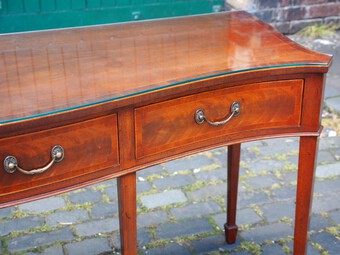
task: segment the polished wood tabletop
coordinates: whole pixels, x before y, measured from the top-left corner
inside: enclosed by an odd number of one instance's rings
[[[6,34],[0,35],[0,91],[1,97],[0,124],[56,113],[131,96],[177,85],[189,81],[257,69],[280,68],[294,66],[319,67],[318,71],[325,71],[331,59],[329,56],[310,51],[290,41],[262,22],[244,12],[222,13],[155,21],[147,21],[80,28],[27,33]]]
[[[294,239],[294,255],[306,254],[307,235],[312,196],[318,137],[322,129],[320,124],[325,77],[333,57],[306,49],[283,36],[268,25],[247,13],[237,11],[216,14],[79,28],[0,35],[0,159],[3,164],[0,174],[0,208],[6,207],[58,194],[114,178],[118,178],[118,196],[122,255],[137,254],[136,171],[143,168],[212,148],[228,145],[227,210],[225,229],[226,242],[234,243],[237,235],[236,213],[238,181],[241,143],[268,138],[300,136]]]

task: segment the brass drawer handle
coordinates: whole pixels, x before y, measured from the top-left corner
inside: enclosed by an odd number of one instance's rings
[[[195,120],[197,124],[203,124],[205,120],[208,124],[215,126],[224,125],[234,117],[238,116],[240,114],[241,108],[241,104],[236,101],[234,102],[233,102],[230,108],[231,115],[227,118],[225,120],[219,121],[209,121],[205,115],[204,111],[202,109],[198,109],[195,114]]]
[[[17,170],[24,174],[30,175],[39,174],[44,172],[50,168],[55,162],[60,162],[64,157],[64,151],[62,147],[58,145],[52,148],[51,154],[52,160],[45,166],[41,168],[35,169],[29,171],[23,169],[18,166],[18,162],[16,158],[13,156],[7,156],[4,161],[4,166],[5,170],[9,173],[13,173]]]

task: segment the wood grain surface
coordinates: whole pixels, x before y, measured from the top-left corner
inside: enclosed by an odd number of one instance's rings
[[[181,18],[139,22],[71,29],[66,29],[38,32],[0,35],[0,92],[1,96],[0,123],[22,118],[28,118],[65,111],[70,108],[79,108],[105,101],[116,100],[138,94],[161,89],[165,86],[173,86],[190,80],[255,69],[286,67],[290,65],[298,67],[319,67],[318,72],[325,72],[332,57],[307,50],[290,41],[259,20],[244,12],[223,13]]]
[[[245,85],[192,95],[142,107],[135,109],[135,115],[136,157],[139,158],[153,154],[159,153],[190,144],[198,143],[213,138],[219,138],[233,134],[239,134],[240,137],[245,136],[245,132],[255,130],[289,127],[298,127],[300,123],[302,104],[302,97],[304,84],[304,80],[287,80],[280,81]],[[208,118],[212,121],[217,121],[227,118],[230,114],[230,107],[234,101],[240,102],[241,108],[240,114],[232,119],[224,125],[218,126],[212,126],[207,123],[197,124],[194,119],[196,110],[203,109]]]
[[[118,193],[120,208],[121,247],[124,255],[136,254],[137,241],[136,214],[136,171],[143,168],[204,150],[226,145],[230,148],[228,164],[228,210],[226,230],[227,242],[235,242],[236,233],[237,183],[241,143],[260,139],[293,136],[301,136],[297,188],[297,204],[294,243],[294,255],[305,254],[317,147],[317,137],[321,131],[320,121],[326,73],[332,62],[332,57],[306,49],[289,40],[261,21],[245,12],[223,13],[170,19],[38,32],[0,35],[0,161],[11,155],[17,157],[21,167],[27,170],[44,166],[51,160],[50,151],[54,145],[61,145],[65,151],[65,158],[42,174],[27,176],[17,172],[10,174],[1,168],[0,175],[0,208],[10,206],[61,193],[113,178],[118,177]],[[210,121],[220,121],[230,115],[230,105],[237,100],[241,105],[241,114],[223,126],[198,125],[193,118],[197,109],[203,109]]]
[[[2,160],[9,156],[13,156],[17,158],[19,167],[28,170],[40,168],[46,165],[51,159],[51,148],[56,145],[60,145],[64,150],[64,159],[60,162],[52,164],[52,167],[42,174],[30,175],[26,175],[18,171],[10,174],[1,167],[0,190],[0,203],[8,202],[16,197],[10,194],[19,193],[23,197],[39,194],[44,187],[50,191],[59,189],[74,185],[86,179],[80,178],[94,172],[109,168],[119,167],[118,144],[117,115],[109,115],[109,116],[62,127],[15,137],[4,139],[0,139],[0,159]]]

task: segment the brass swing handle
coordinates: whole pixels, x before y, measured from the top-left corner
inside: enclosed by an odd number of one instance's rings
[[[230,121],[233,117],[235,117],[239,115],[241,110],[241,105],[236,101],[234,102],[233,102],[230,108],[231,115],[224,120],[218,121],[209,121],[205,115],[204,111],[202,109],[198,109],[195,114],[195,120],[197,124],[203,124],[205,120],[208,124],[215,126],[223,125]]]
[[[45,166],[41,168],[30,170],[25,170],[19,167],[17,159],[13,156],[7,156],[4,161],[4,166],[5,170],[9,173],[13,173],[17,170],[24,174],[29,175],[39,174],[44,172],[50,168],[55,162],[60,162],[64,157],[64,151],[62,147],[58,145],[52,148],[51,154],[52,160]]]

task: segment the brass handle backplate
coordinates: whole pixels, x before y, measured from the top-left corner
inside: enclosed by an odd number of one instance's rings
[[[50,168],[55,162],[60,162],[64,157],[64,151],[62,147],[58,145],[57,145],[52,148],[51,154],[52,160],[45,166],[41,168],[30,170],[25,170],[19,167],[18,164],[18,160],[13,156],[7,156],[4,161],[4,166],[5,170],[9,173],[13,173],[17,170],[24,174],[29,175],[39,174],[44,172]]]
[[[239,102],[235,101],[236,102],[233,102],[230,108],[231,115],[225,119],[220,121],[211,121],[206,117],[204,112],[202,109],[198,109],[195,114],[195,120],[197,124],[202,124],[206,121],[209,124],[214,126],[218,126],[223,125],[230,121],[233,117],[235,117],[239,115],[241,111],[241,106]]]

